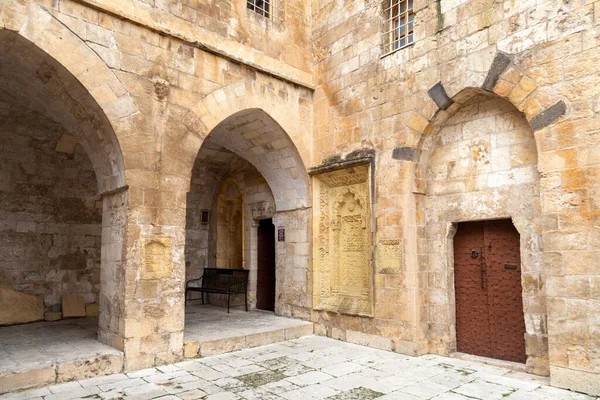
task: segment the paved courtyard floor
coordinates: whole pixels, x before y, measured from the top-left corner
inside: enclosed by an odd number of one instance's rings
[[[209,305],[188,304],[186,307],[186,316],[184,336],[185,340],[194,340],[201,342],[245,336],[289,328],[306,326],[311,327],[313,323],[302,320],[280,317],[271,312],[265,312],[257,310],[247,312],[242,309],[232,308],[228,314],[226,308]]]
[[[1,395],[0,399],[70,400],[75,399],[159,399],[164,400],[289,399],[404,399],[408,400],[425,399],[448,400],[488,399],[535,400],[587,400],[593,397],[546,386],[547,379],[505,369],[463,360],[431,355],[416,358],[373,349],[316,336],[303,338],[217,356],[196,359],[175,364],[128,373],[105,376]]]

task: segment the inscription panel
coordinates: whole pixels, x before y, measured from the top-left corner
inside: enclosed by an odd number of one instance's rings
[[[141,279],[156,279],[170,277],[172,270],[172,238],[164,236],[152,236],[150,237],[142,237],[142,258]]]
[[[403,268],[402,262],[403,262],[402,240],[398,239],[381,239],[378,241],[377,252],[377,273],[382,274],[400,274]]]
[[[325,173],[314,176],[314,243],[314,309],[330,311],[351,315],[373,316],[373,275],[371,257],[371,229],[370,224],[371,212],[369,166],[359,166]]]

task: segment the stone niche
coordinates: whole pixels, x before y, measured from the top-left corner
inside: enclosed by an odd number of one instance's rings
[[[371,197],[369,165],[360,165],[322,173],[313,176],[314,194],[314,254],[314,310],[338,312],[346,315],[373,316],[373,283],[371,233]]]

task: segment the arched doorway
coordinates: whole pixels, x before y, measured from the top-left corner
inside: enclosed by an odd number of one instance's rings
[[[104,373],[121,371],[123,354],[108,346],[120,346],[117,337],[120,307],[115,287],[118,283],[117,267],[120,263],[126,212],[126,193],[124,189],[124,167],[118,141],[110,123],[93,97],[67,69],[35,45],[16,33],[2,30],[0,34],[0,158],[2,165],[0,189],[2,220],[10,222],[3,225],[0,235],[3,250],[0,255],[0,274],[6,300],[17,306],[29,298],[34,305],[25,310],[17,308],[4,322],[8,325],[14,322],[54,321],[23,325],[0,327],[0,334],[21,331],[21,340],[0,340],[10,351],[11,357],[18,357],[19,343],[26,344],[36,355],[18,363],[19,371],[40,367],[34,362],[68,363],[71,357],[86,359],[93,365],[101,354],[107,354],[113,364]],[[14,389],[40,384],[29,379],[22,380],[16,372],[11,378]],[[44,378],[51,382],[69,379],[54,370]],[[88,350],[78,349],[70,340],[90,341]],[[59,349],[70,347],[74,350],[58,360]]]
[[[306,172],[294,144],[277,122],[261,109],[249,109],[233,114],[217,125],[204,140],[194,165],[187,201],[186,236],[186,280],[202,277],[205,268],[248,270],[248,305],[251,310],[259,309],[273,311],[277,315],[291,316],[296,308],[304,309],[308,291],[309,228],[310,212],[304,207],[309,203]],[[202,295],[189,292],[186,316],[186,335],[211,323],[201,317],[202,311],[194,307],[193,298],[200,299]],[[204,297],[213,306],[227,306],[228,298],[233,309],[244,310],[244,297],[240,295],[226,295],[210,293]],[[279,241],[275,237],[275,227],[285,232]]]
[[[423,235],[419,253],[424,261],[423,267],[429,277],[427,288],[428,297],[429,351],[443,353],[461,351],[527,363],[529,371],[546,374],[548,349],[545,343],[545,316],[541,263],[541,235],[538,228],[541,218],[536,142],[527,120],[513,105],[495,95],[473,90],[466,90],[460,94],[463,101],[460,109],[434,132],[423,137],[421,143],[420,179],[424,182],[424,196],[417,199],[423,211],[422,229]],[[496,314],[516,316],[509,328],[512,341],[519,340],[518,350],[508,355],[507,345],[496,349],[505,327],[492,323]],[[498,288],[508,285],[511,300],[503,299]],[[484,343],[482,351],[465,344],[465,340]],[[480,336],[464,338],[467,331]],[[481,301],[474,305],[475,291]],[[485,320],[475,315],[489,315]],[[468,308],[477,307],[476,313]]]

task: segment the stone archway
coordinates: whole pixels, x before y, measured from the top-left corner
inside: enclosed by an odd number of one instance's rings
[[[219,265],[219,257],[211,248],[215,246],[210,236],[218,233],[210,226],[212,222],[218,225],[218,214],[212,211],[219,203],[219,192],[223,184],[235,180],[240,187],[244,216],[244,267],[250,270],[249,297],[251,307],[255,306],[256,296],[257,262],[257,231],[259,219],[273,218],[275,225],[285,230],[285,240],[276,245],[277,274],[275,313],[283,315],[295,315],[300,310],[305,316],[309,309],[308,281],[309,237],[309,213],[306,208],[310,202],[307,176],[300,156],[294,143],[281,126],[262,109],[253,108],[237,112],[217,124],[205,140],[198,154],[192,177],[192,186],[188,198],[188,209],[186,267],[193,270],[206,266]],[[210,210],[211,222],[203,229],[198,222],[198,207]],[[204,241],[206,250],[200,249]]]
[[[529,370],[539,374],[548,374],[548,352],[545,328],[546,312],[539,307],[545,303],[542,263],[541,236],[536,227],[541,225],[541,213],[539,191],[539,174],[537,170],[537,152],[533,135],[525,118],[509,103],[492,95],[481,94],[473,97],[438,129],[425,137],[421,146],[421,163],[423,194],[419,201],[423,215],[419,256],[424,262],[420,269],[430,276],[436,276],[428,284],[427,314],[429,351],[441,353],[456,351],[456,316],[455,312],[453,235],[457,223],[512,218],[521,234],[521,276],[524,318],[526,326],[525,344],[527,349]]]
[[[480,71],[481,64],[473,71],[469,66],[461,80],[450,82],[439,82],[428,90],[429,99],[419,111],[413,113],[406,126],[409,134],[408,147],[396,149],[395,158],[414,163],[412,186],[413,198],[409,201],[416,211],[416,222],[407,225],[408,230],[422,232],[418,235],[408,235],[406,240],[407,270],[417,273],[421,271],[416,260],[425,250],[418,240],[429,236],[418,228],[424,223],[428,198],[428,163],[432,141],[448,121],[463,110],[465,105],[480,96],[489,96],[503,101],[525,120],[529,134],[533,141],[531,153],[540,158],[540,152],[548,146],[544,141],[547,136],[568,112],[570,107],[563,97],[557,95],[550,89],[540,87],[510,55],[499,53],[485,62],[485,70]],[[515,216],[513,223],[521,235],[521,251],[527,254],[534,276],[523,278],[523,288],[535,286],[536,296],[524,292],[524,302],[529,297],[532,312],[528,327],[528,351],[531,355],[528,360],[528,370],[540,374],[548,374],[548,337],[546,324],[547,312],[544,284],[546,272],[541,266],[543,236],[539,222],[533,225],[532,220]],[[449,352],[452,333],[443,326],[449,327],[452,319],[447,305],[436,306],[435,302],[442,304],[449,287],[448,281],[438,282],[437,277],[432,281],[444,286],[444,290],[430,291],[427,302],[431,302],[426,313],[414,317],[427,325],[431,315],[436,314],[436,319],[443,322],[432,330],[423,328],[416,333],[425,343],[422,351]],[[451,245],[454,229],[450,219],[443,230],[438,230],[435,246],[449,256],[440,258],[440,263],[451,265],[452,257]],[[537,221],[543,214],[539,199],[544,197],[543,187],[533,195],[537,205],[532,204],[531,209],[536,209]],[[509,207],[505,213],[507,217],[511,216]],[[455,188],[458,194],[462,188]],[[541,164],[536,169],[542,171]],[[532,259],[530,252],[535,254]]]
[[[28,115],[43,118],[49,121],[47,128],[56,125],[61,132],[54,149],[65,160],[89,157],[94,183],[85,200],[71,188],[56,195],[64,203],[71,192],[70,203],[80,211],[88,210],[97,216],[87,229],[73,228],[63,239],[69,243],[75,243],[77,235],[87,235],[96,242],[88,254],[97,254],[97,260],[88,259],[88,264],[97,262],[100,266],[97,278],[101,283],[97,299],[100,305],[99,341],[123,349],[120,321],[122,314],[124,292],[117,290],[124,278],[123,249],[125,230],[127,196],[123,158],[113,125],[93,94],[72,71],[74,64],[73,59],[66,66],[53,57],[55,53],[65,54],[66,49],[42,48],[51,43],[54,34],[61,34],[54,29],[49,33],[43,30],[53,24],[37,6],[33,6],[32,19],[38,16],[40,20],[24,22],[21,32],[0,29],[0,97],[10,108],[27,110]],[[79,42],[67,31],[63,37],[68,47],[70,43],[83,52],[80,57],[92,64],[98,59],[86,46]],[[85,220],[71,217],[64,219],[67,227]],[[75,260],[84,259],[71,251],[60,256]],[[60,223],[48,210],[45,223]],[[72,244],[76,252],[84,252],[84,247]],[[38,171],[44,177],[53,172],[42,170]],[[90,67],[84,63],[79,63],[77,68]],[[67,212],[63,207],[59,207],[56,212]],[[60,236],[61,232],[47,231]],[[51,258],[58,251],[48,253]],[[109,84],[110,79],[102,74]],[[84,78],[84,82],[89,83],[89,78]],[[37,223],[34,217],[31,223]]]

